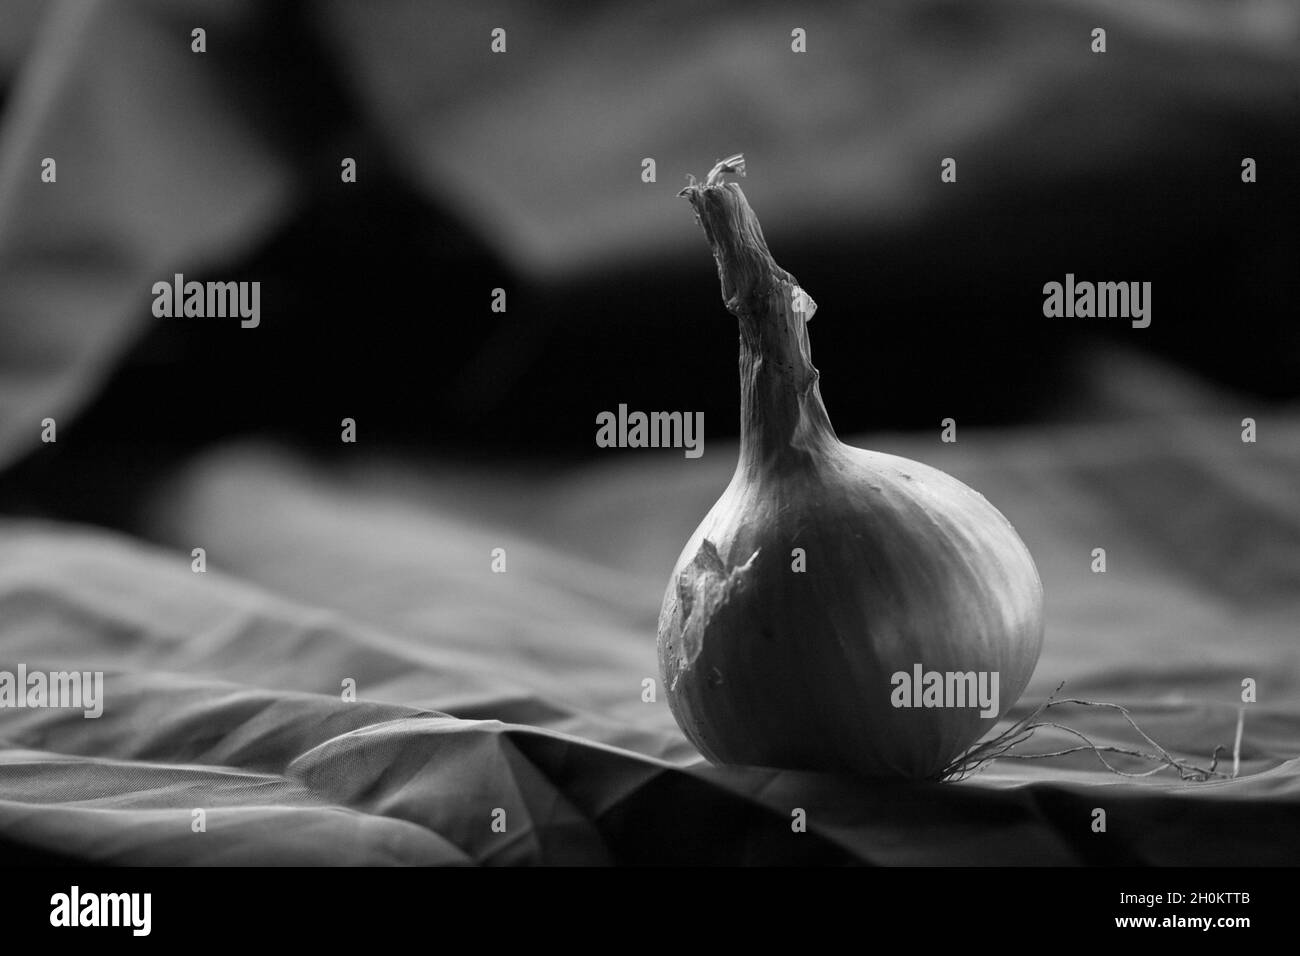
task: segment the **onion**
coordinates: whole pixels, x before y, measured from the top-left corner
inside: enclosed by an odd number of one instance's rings
[[[716,258],[724,302],[739,321],[741,414],[740,458],[730,484],[688,541],[671,576],[658,623],[658,656],[671,710],[688,739],[712,762],[843,772],[872,777],[937,778],[1014,704],[1033,674],[1043,635],[1042,585],[1030,554],[1010,523],[982,495],[937,469],[899,457],[853,448],[837,440],[820,395],[805,323],[816,306],[770,255],[757,219],[738,185],[722,181],[725,173],[744,173],[740,156],[718,163],[705,182],[684,189]]]

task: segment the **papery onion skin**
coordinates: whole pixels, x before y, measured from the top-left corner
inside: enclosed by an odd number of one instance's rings
[[[1030,553],[1006,518],[978,493],[941,471],[914,461],[846,446],[835,437],[820,397],[803,315],[793,311],[798,283],[772,260],[752,211],[738,185],[710,181],[685,189],[717,258],[725,303],[740,321],[742,430],[739,462],[730,484],[686,544],[669,581],[657,628],[659,663],[671,710],[687,737],[712,762],[853,773],[859,776],[934,779],[998,720],[974,707],[894,707],[892,675],[920,663],[926,671],[999,673],[999,717],[1014,704],[1031,678],[1043,638],[1043,589]],[[793,570],[792,551],[803,548],[807,570]]]

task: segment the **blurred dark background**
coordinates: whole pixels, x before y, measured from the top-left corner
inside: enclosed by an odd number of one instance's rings
[[[825,398],[838,433],[977,425],[1012,425],[1138,416],[1238,398],[1265,404],[1300,396],[1300,336],[1296,332],[1300,134],[1300,14],[1295,3],[924,2],[872,8],[718,4],[602,5],[583,15],[521,4],[115,2],[71,5],[6,2],[0,124],[0,367],[5,506],[121,524],[155,477],[195,450],[237,435],[269,436],[327,456],[352,452],[339,442],[340,419],[355,417],[363,446],[462,460],[576,462],[596,454],[594,416],[607,408],[703,410],[708,441],[736,434],[736,337],[703,235],[675,191],[721,156],[744,150],[751,172],[744,184],[776,257],[820,303],[811,338]],[[234,319],[152,319],[150,285],[176,271],[189,278],[261,281],[262,326],[243,331]],[[1152,324],[1042,317],[1042,285],[1070,271],[1080,279],[1152,282]],[[169,195],[201,194],[225,218],[213,229]],[[59,156],[59,185],[39,183],[39,157]],[[59,418],[59,443],[37,444],[43,415]],[[791,27],[807,27],[809,53],[790,53]],[[208,53],[191,53],[189,30],[206,24]],[[341,157],[358,159],[358,183],[340,183]],[[490,53],[489,31],[507,27],[508,53]],[[1089,51],[1091,27],[1107,27],[1107,53]],[[943,157],[958,159],[957,184],[939,182]],[[642,157],[656,157],[657,183],[640,182]],[[1259,183],[1241,183],[1244,156],[1257,160]],[[494,287],[507,289],[508,312],[489,310]]]

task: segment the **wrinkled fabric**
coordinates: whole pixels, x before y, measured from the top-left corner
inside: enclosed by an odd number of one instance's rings
[[[90,528],[10,519],[0,525],[0,668],[105,670],[105,706],[99,720],[66,710],[0,710],[0,847],[116,864],[606,864],[610,863],[1133,864],[1292,864],[1300,860],[1300,507],[1300,411],[1261,416],[1259,443],[1241,442],[1238,415],[1168,416],[1147,424],[963,433],[958,444],[878,434],[856,443],[926,461],[972,484],[1010,517],[1034,555],[1045,584],[1048,624],[1044,650],[1030,687],[1010,716],[1022,717],[1064,681],[1063,694],[1124,705],[1147,734],[1184,760],[1229,769],[1244,677],[1258,681],[1258,701],[1246,705],[1238,778],[1191,784],[1168,771],[1140,779],[1113,775],[1089,752],[1041,761],[1001,760],[959,783],[885,784],[832,775],[705,765],[676,728],[662,693],[643,701],[643,681],[656,678],[655,616],[676,553],[729,478],[736,449],[718,444],[702,459],[635,451],[542,480],[399,462],[330,469],[267,445],[230,445],[196,460],[156,497],[149,519],[154,545]],[[1147,749],[1115,711],[1070,706],[1050,714],[1100,744]],[[1078,742],[1060,731],[1042,731],[1021,751],[1047,753]],[[1140,772],[1151,765],[1109,755],[1116,768]],[[1095,547],[1107,549],[1106,573],[1090,570]],[[207,573],[191,571],[191,550],[207,552]],[[192,832],[193,810],[205,809],[207,832]],[[1106,833],[1092,832],[1095,808],[1106,810]],[[491,571],[495,548],[504,549],[506,572]],[[797,809],[806,815],[807,833],[791,828]]]

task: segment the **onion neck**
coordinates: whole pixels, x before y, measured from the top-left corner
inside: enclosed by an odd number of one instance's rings
[[[798,311],[801,290],[793,276],[775,263],[766,245],[759,223],[738,184],[713,182],[717,169],[707,183],[688,187],[682,194],[691,202],[713,250],[726,306],[738,319],[740,335],[741,433],[739,470],[753,478],[810,464],[815,458],[838,443],[819,393],[819,371],[812,365],[806,321],[812,310]]]

